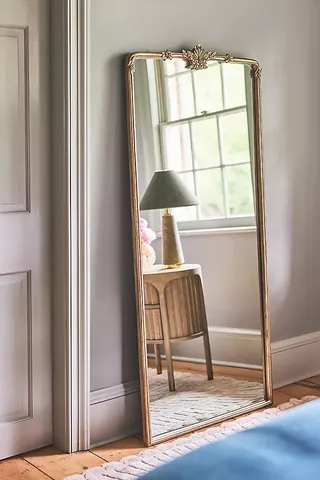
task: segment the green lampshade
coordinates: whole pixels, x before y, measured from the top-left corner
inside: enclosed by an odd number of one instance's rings
[[[198,200],[194,195],[184,184],[177,173],[173,170],[163,170],[161,171],[156,171],[153,176],[141,200],[140,205],[140,210],[146,210],[161,209],[191,206],[199,204]]]

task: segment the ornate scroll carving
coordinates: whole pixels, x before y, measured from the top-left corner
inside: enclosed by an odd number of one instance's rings
[[[231,62],[233,61],[233,57],[229,54],[226,54],[224,57],[224,62],[227,63]]]
[[[255,64],[251,66],[251,73],[250,71],[251,77],[260,78],[261,78],[262,70],[262,69],[259,64]]]
[[[207,62],[214,59],[216,55],[216,52],[205,52],[203,48],[200,44],[197,44],[192,51],[188,50],[182,50],[182,56],[186,63],[186,68],[193,70],[200,70],[208,68]]]
[[[173,56],[172,57],[172,52],[171,52],[168,50],[161,52],[161,57],[163,61],[165,61],[169,59],[170,60],[172,60]]]
[[[128,63],[128,66],[131,72],[134,73],[136,69],[135,64],[135,62],[133,58],[131,58]]]

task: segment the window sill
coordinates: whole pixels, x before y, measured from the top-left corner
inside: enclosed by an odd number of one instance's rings
[[[187,236],[196,236],[219,235],[226,235],[237,234],[252,233],[256,233],[256,226],[248,226],[246,227],[236,227],[214,228],[201,229],[183,230],[179,230],[180,237]],[[157,232],[156,234],[157,238],[162,238],[162,232]]]

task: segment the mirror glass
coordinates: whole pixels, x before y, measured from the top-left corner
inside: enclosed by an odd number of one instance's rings
[[[250,409],[266,400],[263,365],[263,321],[260,301],[257,229],[256,224],[254,175],[255,167],[253,102],[251,70],[249,65],[229,62],[209,61],[205,70],[186,69],[186,62],[179,58],[164,60],[151,58],[136,60],[133,79],[134,121],[138,192],[140,211],[139,226],[141,238],[141,262],[144,297],[144,336],[139,340],[145,343],[147,353],[148,421],[152,443],[211,422],[220,420]]]

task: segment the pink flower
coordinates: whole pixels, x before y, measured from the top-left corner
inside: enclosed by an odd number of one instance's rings
[[[154,231],[151,229],[147,227],[148,223],[147,221],[141,218],[140,219],[140,231],[141,239],[143,243],[149,244],[156,239],[156,235]]]
[[[150,243],[156,239],[156,237],[155,232],[149,228],[145,228],[142,232],[141,230],[141,237],[142,241],[148,244],[152,244]]]
[[[143,231],[146,227],[147,229],[148,223],[145,219],[141,218],[140,219],[140,231]]]

